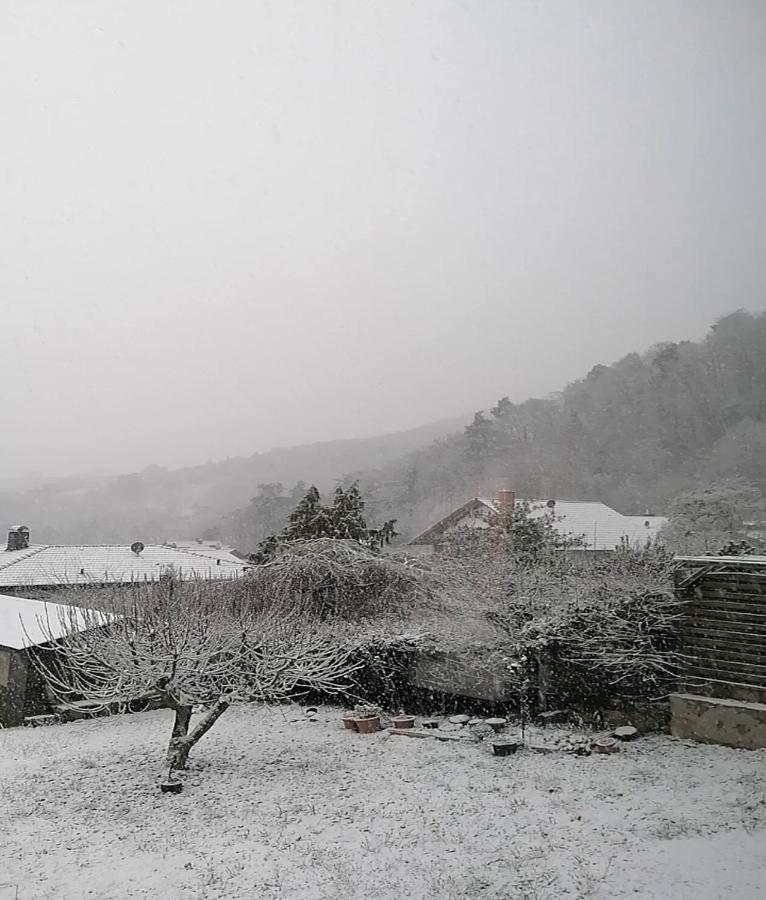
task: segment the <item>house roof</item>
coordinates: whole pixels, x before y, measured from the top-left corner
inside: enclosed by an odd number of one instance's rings
[[[632,542],[645,540],[649,536],[645,532],[650,530],[643,523],[647,520],[658,519],[663,525],[665,520],[661,517],[635,517],[625,516],[601,502],[595,501],[557,501],[552,511],[555,517],[554,527],[560,534],[572,537],[581,537],[584,543],[581,549],[596,551],[614,550],[624,537]],[[477,497],[458,508],[412,540],[411,544],[428,544],[437,539],[470,513],[499,513],[497,500]],[[538,517],[545,515],[550,510],[545,501],[517,499],[516,503],[529,503],[531,516]],[[653,531],[660,530],[658,524]]]
[[[235,563],[224,554],[218,559],[186,549],[152,545],[147,546],[137,555],[127,546],[97,545],[93,546],[35,545],[23,550],[13,551],[0,551],[0,589],[40,586],[69,586],[158,580],[163,571],[172,566],[182,578],[229,579],[241,576],[246,567],[241,561]]]
[[[0,646],[8,647],[19,650],[38,645],[63,637],[75,626],[85,627],[88,611],[75,607],[0,594]]]
[[[177,541],[167,541],[162,545],[167,548],[175,549],[188,550],[201,555],[215,559],[220,559],[238,565],[244,565],[243,559],[235,555],[232,547],[226,546],[214,541]]]
[[[497,514],[498,510],[495,501],[476,497],[457,508],[441,519],[410,541],[410,545],[428,544],[442,536],[446,531],[472,512]]]

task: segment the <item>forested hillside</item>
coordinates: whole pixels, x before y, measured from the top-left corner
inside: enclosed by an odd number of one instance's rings
[[[664,512],[673,496],[698,485],[738,481],[754,486],[763,496],[766,492],[766,313],[752,314],[740,310],[716,322],[704,341],[659,344],[643,354],[632,353],[611,365],[595,364],[587,375],[553,396],[514,403],[504,396],[489,410],[477,412],[463,432],[409,454],[404,460],[365,473],[360,482],[373,519],[397,517],[404,536],[412,534],[457,503],[480,493],[493,493],[502,482],[516,489],[520,496],[567,499],[599,499],[625,513]]]
[[[221,518],[259,493],[261,483],[268,495],[277,483],[293,484],[302,479],[314,481],[322,489],[331,488],[345,472],[372,466],[381,466],[460,427],[462,418],[428,424],[412,430],[371,438],[331,441],[280,449],[177,470],[152,465],[142,471],[117,477],[87,475],[41,481],[35,488],[27,484],[0,483],[0,527],[21,522],[30,526],[34,542],[77,542],[100,543],[192,539],[207,531],[211,536],[219,534]]]
[[[504,397],[461,428],[461,419],[437,424],[375,439],[338,441],[285,449],[179,470],[150,467],[140,473],[116,477],[60,479],[30,490],[0,492],[0,512],[7,525],[18,519],[33,528],[33,540],[107,542],[132,540],[157,541],[209,534],[250,552],[265,536],[280,530],[308,483],[324,490],[359,479],[370,521],[382,522],[395,517],[404,540],[471,495],[493,493],[503,484],[513,487],[520,496],[567,499],[600,499],[624,513],[665,512],[671,499],[690,487],[736,481],[766,495],[766,315],[738,311],[717,322],[703,341],[659,344],[643,354],[633,353],[610,365],[596,364],[587,375],[553,396],[516,403]]]

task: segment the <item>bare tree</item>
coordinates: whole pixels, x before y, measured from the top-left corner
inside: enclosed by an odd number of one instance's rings
[[[132,585],[112,594],[106,610],[91,610],[71,607],[56,619],[41,623],[54,651],[37,657],[37,665],[55,697],[63,704],[85,699],[97,708],[126,708],[143,701],[176,712],[166,756],[170,768],[184,768],[190,749],[206,734],[232,702],[253,700],[281,702],[309,692],[344,693],[356,666],[350,644],[340,644],[327,622],[319,624],[282,606],[264,607],[251,593],[231,587],[228,591],[208,582],[179,582],[170,576],[159,585]],[[192,728],[194,708],[201,708],[202,714]]]

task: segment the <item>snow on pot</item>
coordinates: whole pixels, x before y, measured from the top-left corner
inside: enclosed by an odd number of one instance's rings
[[[399,729],[410,729],[414,728],[415,722],[415,717],[406,715],[396,715],[392,721],[392,727]]]
[[[494,736],[495,732],[492,727],[482,720],[481,720],[475,724],[469,724],[469,732],[476,740],[481,741],[486,738]]]
[[[486,719],[486,723],[492,727],[495,732],[501,731],[503,727],[507,724],[507,719],[497,717],[499,718],[490,718]]]
[[[504,740],[506,741],[493,741],[492,746],[493,754],[496,756],[506,756],[514,754],[519,749],[519,742]]]
[[[458,725],[462,726],[466,724],[470,721],[471,717],[467,715],[458,714],[460,715],[454,715],[449,718],[449,723]]]
[[[622,741],[626,741],[633,740],[638,734],[638,730],[633,726],[621,726],[614,729],[613,734],[615,737]]]
[[[368,717],[357,717],[354,721],[358,732],[362,734],[370,734],[381,730],[381,725],[380,716],[370,716]]]

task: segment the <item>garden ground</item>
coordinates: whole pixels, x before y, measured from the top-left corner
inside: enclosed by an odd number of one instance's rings
[[[359,898],[531,898],[760,898],[766,895],[766,751],[746,752],[649,735],[625,746],[620,754],[584,757],[526,752],[496,759],[486,746],[376,734],[363,737],[340,727],[340,711],[323,707],[312,723],[299,708],[242,707],[229,710],[193,751],[182,795],[160,795],[157,780],[171,717],[165,710],[44,728],[0,731],[0,900],[56,900],[130,898],[289,898],[293,900],[355,900]]]

